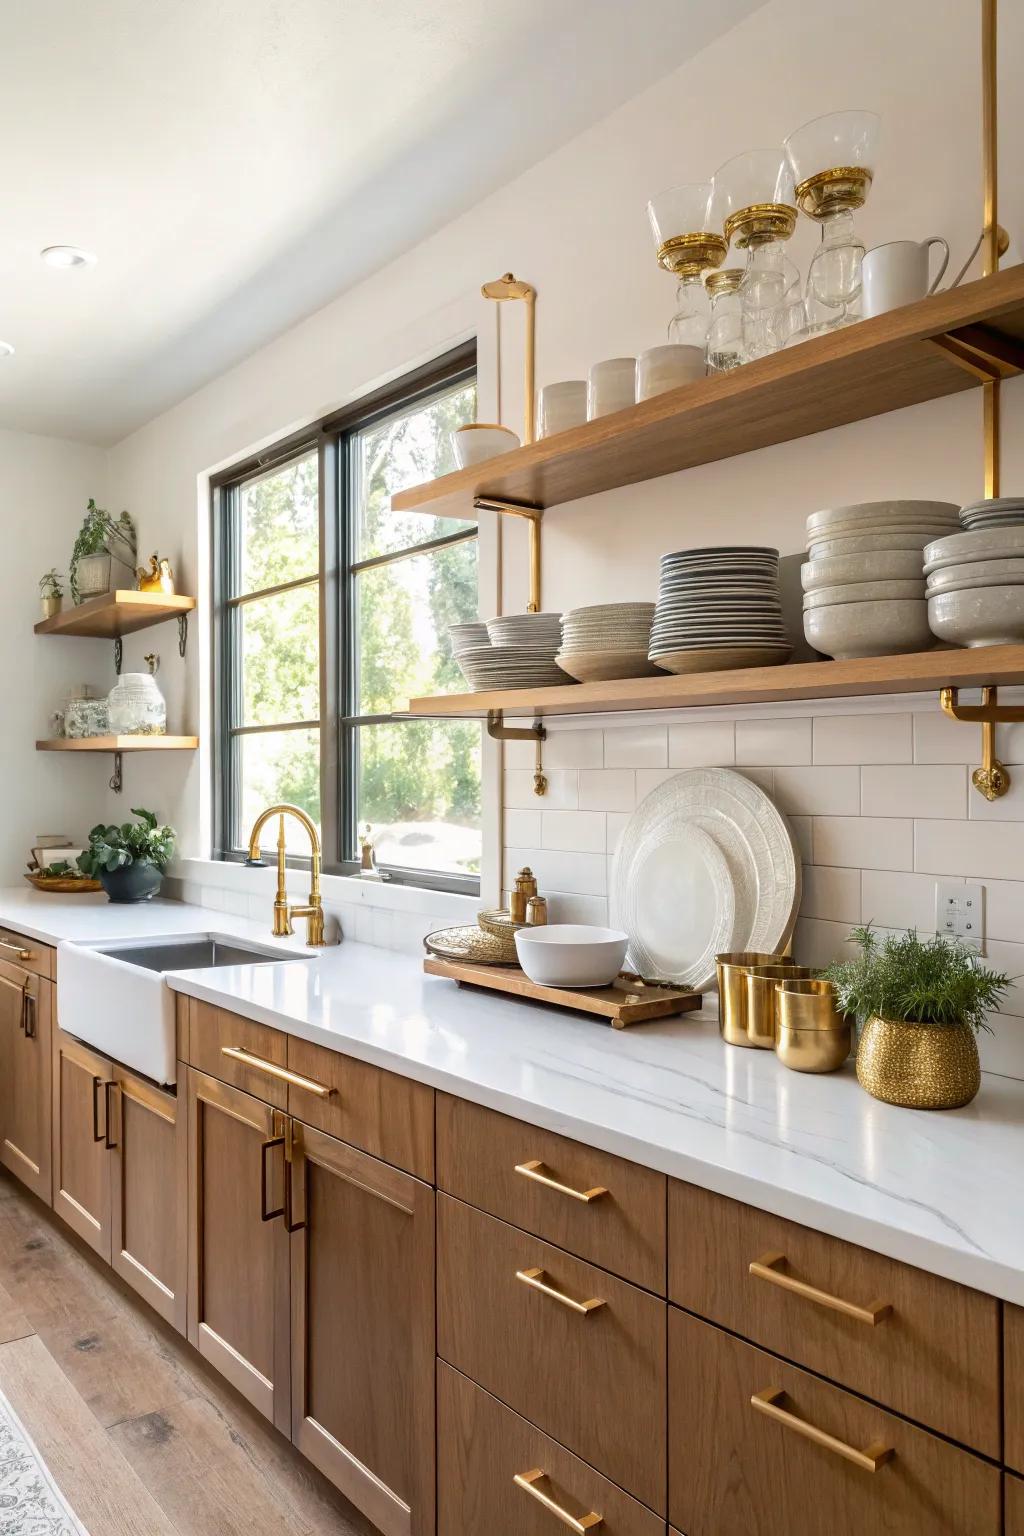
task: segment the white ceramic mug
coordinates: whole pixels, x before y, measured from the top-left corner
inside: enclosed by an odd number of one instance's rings
[[[704,348],[692,345],[666,344],[647,349],[638,356],[636,370],[636,398],[641,401],[704,377],[706,372],[706,362]]]
[[[585,423],[587,416],[587,382],[583,380],[570,380],[549,384],[540,389],[538,399],[538,431],[541,438],[549,437]]]
[[[919,300],[935,291],[945,272],[949,259],[949,247],[944,237],[932,236],[919,243],[914,241],[894,241],[867,251],[863,258],[862,281],[862,308],[865,318],[882,314]],[[938,272],[930,284],[928,274],[930,249],[934,244],[942,248],[943,256]]]
[[[636,373],[636,360],[632,357],[610,358],[594,364],[589,369],[588,384],[587,414],[589,421],[627,408],[635,403]]]

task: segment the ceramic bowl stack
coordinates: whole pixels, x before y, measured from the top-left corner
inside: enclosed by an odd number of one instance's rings
[[[554,686],[566,683],[566,678],[554,660],[561,644],[561,615],[556,613],[504,615],[488,621],[485,626],[486,640],[481,642],[477,634],[464,642],[462,635],[453,635],[453,654],[472,691]],[[474,629],[474,626],[451,626],[452,630]]]
[[[930,543],[924,551],[929,621],[933,634],[950,643],[970,647],[1024,641],[1024,516],[1019,522],[999,521],[987,526],[977,526]]]
[[[658,600],[652,629],[649,658],[659,669],[678,674],[784,663],[793,646],[783,620],[779,592],[779,551],[759,546],[722,546],[679,551],[662,555]]]
[[[649,662],[648,655],[655,604],[636,602],[593,605],[568,611],[562,617],[562,644],[556,659],[561,669],[571,677],[582,682],[630,678],[656,674],[658,669]]]
[[[960,514],[961,525],[966,530],[993,530],[1007,527],[1024,525],[1024,497],[1005,497],[1001,498],[989,498],[964,507]]]
[[[837,660],[927,650],[934,641],[929,628],[922,551],[936,537],[959,528],[959,509],[952,503],[912,500],[852,504],[811,514],[807,521],[809,560],[801,567],[805,637],[816,650]]]

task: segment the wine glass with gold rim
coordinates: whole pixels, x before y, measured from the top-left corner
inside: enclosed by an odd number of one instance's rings
[[[818,117],[789,135],[784,145],[795,182],[795,194],[799,209],[821,226],[821,241],[808,270],[806,290],[808,302],[835,312],[833,325],[839,325],[856,316],[850,312],[860,295],[864,244],[855,229],[853,215],[865,202],[874,176],[880,123],[877,113],[862,110],[845,110]]]
[[[726,162],[714,175],[711,216],[716,227],[720,224],[727,242],[746,253],[746,265],[738,289],[742,309],[744,352],[747,359],[757,358],[775,350],[768,323],[771,316],[799,286],[800,272],[785,254],[784,244],[794,233],[797,217],[791,169],[783,148],[750,150]]]
[[[650,200],[647,210],[659,264],[678,278],[677,311],[668,328],[669,342],[704,347],[710,315],[710,305],[702,283],[703,274],[720,266],[727,253],[727,243],[722,233],[713,229],[708,219],[713,189],[710,181],[671,187]]]

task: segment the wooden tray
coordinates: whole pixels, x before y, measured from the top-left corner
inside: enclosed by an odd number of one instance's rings
[[[594,1014],[607,1019],[615,1029],[652,1021],[699,1009],[703,1001],[701,993],[660,986],[644,986],[621,975],[610,987],[597,989],[560,989],[534,984],[518,966],[496,966],[450,961],[428,956],[424,961],[424,971],[428,974],[446,977],[462,985],[471,985],[556,1006]]]

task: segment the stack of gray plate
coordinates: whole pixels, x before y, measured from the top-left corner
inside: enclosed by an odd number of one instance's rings
[[[821,653],[839,659],[890,654],[925,649],[931,645],[923,570],[923,547],[939,535],[959,528],[959,510],[954,504],[919,500],[902,500],[850,505],[813,513],[807,520],[809,561],[801,567],[805,634],[809,643]]]
[[[976,528],[931,542],[924,551],[927,578],[928,616],[932,632],[945,641],[969,647],[1024,641],[1024,527],[1019,523],[999,524]]]
[[[599,681],[656,674],[657,669],[647,659],[656,604],[635,602],[593,605],[568,611],[562,618],[562,645],[557,657],[558,665],[570,676],[580,681]]]
[[[486,624],[482,620],[449,624],[448,628],[451,644],[452,655],[456,660],[469,648],[476,646],[489,646],[490,642]]]
[[[561,643],[561,616],[558,612],[501,616],[486,622],[486,642],[458,643],[459,648],[452,651],[469,685],[474,691],[553,686],[566,683],[566,678],[554,660]]]
[[[793,646],[783,621],[779,592],[779,555],[776,549],[757,546],[722,546],[672,552],[661,557],[659,594],[651,636],[649,659],[662,669],[677,674],[783,663],[789,656]]]
[[[988,498],[967,506],[961,510],[960,520],[965,530],[991,530],[1012,526],[1024,525],[1024,498],[1010,497]]]

